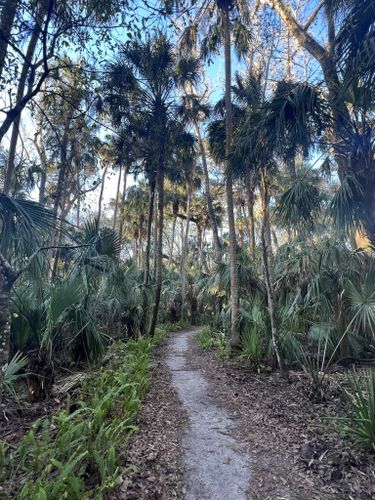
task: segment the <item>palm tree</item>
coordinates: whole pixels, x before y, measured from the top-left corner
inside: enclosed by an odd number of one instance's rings
[[[118,61],[110,69],[114,88],[121,89],[121,95],[126,94],[127,102],[123,99],[121,108],[129,123],[134,123],[134,116],[138,123],[142,123],[141,139],[143,151],[139,152],[145,162],[146,166],[151,169],[151,179],[155,178],[155,182],[157,197],[157,230],[156,255],[155,291],[153,308],[149,331],[150,335],[154,334],[159,309],[162,279],[163,240],[164,218],[164,181],[168,160],[174,154],[175,144],[179,143],[184,132],[184,125],[177,120],[173,112],[176,107],[176,88],[188,82],[194,83],[197,77],[195,60],[178,60],[173,50],[172,44],[162,33],[158,33],[155,37],[144,42],[135,42],[124,48],[121,53]]]
[[[58,224],[53,212],[32,201],[12,198],[4,194],[0,194],[0,212],[2,221],[0,255],[0,366],[2,367],[8,362],[10,341],[10,319],[9,304],[11,292],[16,281],[30,266],[37,255],[41,250],[46,239]],[[0,374],[4,373],[0,368]]]
[[[205,143],[201,133],[200,123],[209,117],[210,109],[208,105],[204,104],[203,98],[194,93],[190,92],[185,94],[183,97],[183,114],[193,125],[198,142],[204,179],[205,193],[210,219],[216,261],[220,263],[221,253],[221,245],[218,233],[218,228],[213,205],[208,168],[208,162]]]
[[[375,182],[373,158],[374,142],[371,131],[370,109],[373,103],[372,92],[374,82],[373,47],[373,26],[375,19],[375,0],[331,0],[327,2],[320,2],[317,8],[313,10],[307,22],[303,23],[296,19],[288,2],[284,0],[275,0],[269,4],[278,14],[290,33],[303,48],[315,58],[321,68],[327,91],[327,99],[332,115],[332,133],[328,138],[333,150],[341,186],[337,196],[343,203],[337,204],[336,208],[340,206],[341,215],[336,212],[336,219],[344,224],[343,230],[363,229],[372,243],[375,243]],[[327,35],[327,43],[323,44],[315,37],[310,28],[321,9],[325,13],[320,22],[324,21]]]
[[[224,46],[225,72],[225,105],[226,111],[225,115],[226,185],[227,219],[228,217],[231,279],[231,324],[230,343],[233,350],[237,349],[240,344],[240,339],[238,327],[239,301],[237,255],[237,244],[233,197],[233,180],[230,165],[230,160],[232,149],[232,135],[233,131],[232,114],[232,97],[231,87],[232,83],[231,56],[232,47],[236,48],[239,54],[243,54],[247,50],[250,37],[248,26],[250,19],[250,15],[247,2],[240,0],[209,0],[197,5],[193,2],[196,12],[195,21],[184,30],[181,39],[183,50],[191,50],[198,41],[200,27],[205,26],[205,32],[201,41],[201,53],[204,58],[209,58],[211,54],[219,51],[220,46]]]

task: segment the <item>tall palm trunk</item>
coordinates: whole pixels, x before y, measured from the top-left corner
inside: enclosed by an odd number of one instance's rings
[[[238,266],[237,261],[237,245],[235,224],[233,194],[233,182],[230,162],[230,158],[232,146],[232,135],[233,131],[231,93],[231,38],[230,29],[229,8],[226,2],[222,8],[224,35],[225,67],[225,97],[226,119],[225,123],[226,133],[226,186],[227,209],[228,215],[229,237],[230,267],[230,282],[231,321],[230,344],[232,350],[238,349],[240,342],[240,337],[238,328],[239,308]]]
[[[157,252],[158,230],[158,210],[157,206],[158,202],[158,186],[157,189],[155,193],[154,202],[154,210],[153,231],[153,274],[154,280],[156,276],[157,258]]]
[[[0,27],[1,38],[0,39],[0,79],[1,79],[8,47],[10,36],[19,2],[19,0],[6,0],[3,2],[3,6],[1,10]]]
[[[45,200],[46,187],[47,175],[47,160],[46,151],[44,145],[42,131],[42,126],[41,124],[40,135],[40,144],[38,144],[38,139],[36,136],[34,143],[39,156],[41,165],[40,174],[39,197],[39,203],[44,206]]]
[[[154,336],[158,316],[162,284],[162,270],[163,248],[164,211],[164,165],[159,165],[157,176],[158,219],[157,228],[156,256],[155,263],[155,292],[151,323],[149,331],[150,336]]]
[[[169,260],[171,266],[173,262],[173,255],[175,240],[176,225],[177,219],[177,215],[173,214],[172,231],[170,246],[169,255]]]
[[[101,188],[98,203],[98,209],[97,224],[99,228],[101,220],[102,212],[103,197],[104,193],[105,181],[107,173],[108,168],[108,164],[106,164],[103,171],[102,177]]]
[[[123,189],[120,206],[120,211],[119,218],[120,216],[119,223],[119,233],[121,239],[123,236],[124,210],[126,197],[127,183],[127,174],[128,170],[126,166],[125,167],[123,173]]]
[[[215,256],[215,260],[219,263],[221,256],[221,246],[219,237],[218,232],[217,222],[215,216],[212,199],[210,187],[206,152],[204,144],[200,131],[199,126],[195,123],[195,130],[198,140],[200,151],[201,156],[204,179],[205,193],[205,197],[207,201],[208,212],[210,221],[211,228],[213,236],[213,241]]]
[[[20,102],[24,95],[28,75],[31,64],[39,37],[44,16],[46,12],[47,2],[46,0],[42,0],[38,5],[36,13],[36,22],[32,32],[26,53],[19,80],[16,96],[16,103]],[[15,118],[13,125],[8,155],[8,159],[3,190],[7,195],[9,192],[14,171],[17,145],[19,134],[19,129],[21,118],[21,113]]]
[[[143,257],[143,270],[144,268],[143,281],[142,308],[143,312],[140,327],[140,333],[145,334],[148,323],[147,298],[148,298],[147,291],[147,287],[149,283],[150,277],[150,262],[151,244],[152,226],[154,214],[155,187],[155,179],[151,179],[149,186],[148,215],[147,213],[146,241],[145,250]]]
[[[270,263],[270,253],[268,248],[268,244],[266,236],[267,232],[267,211],[263,211],[262,218],[261,235],[262,257],[266,287],[268,307],[271,326],[272,343],[275,353],[281,375],[284,377],[288,376],[281,350],[280,341],[277,327],[275,305],[275,299],[274,288],[271,274]],[[266,204],[268,199],[268,193],[267,174],[263,169],[261,175],[262,196],[264,204]]]
[[[264,218],[265,230],[264,228],[267,251],[271,257],[273,253],[272,248],[271,229],[269,209],[269,193],[268,186],[266,187],[264,182],[261,182],[259,188],[261,196],[261,203],[262,221]]]
[[[115,231],[117,223],[118,210],[120,198],[120,190],[121,184],[122,170],[120,166],[119,170],[119,174],[118,178],[116,194],[114,211],[113,226],[112,226]]]
[[[181,262],[180,282],[181,294],[181,316],[183,320],[185,318],[186,306],[185,302],[186,300],[186,264],[188,253],[188,244],[190,221],[191,197],[191,182],[188,183],[187,204],[186,221],[184,239],[182,247]]]
[[[248,227],[249,245],[250,252],[253,258],[255,258],[255,234],[254,213],[254,209],[255,197],[254,193],[255,187],[255,183],[253,177],[247,171],[245,177],[246,198],[248,210],[248,216],[247,223]]]
[[[148,285],[150,274],[150,263],[151,243],[152,225],[154,214],[155,185],[155,181],[150,181],[149,195],[148,208],[147,222],[146,239],[146,244],[144,258],[144,276],[143,281],[144,285]]]

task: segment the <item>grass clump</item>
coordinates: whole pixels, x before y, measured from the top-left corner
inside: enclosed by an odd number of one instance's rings
[[[351,436],[359,443],[375,451],[375,369],[370,372],[362,377],[354,372],[349,376],[349,382],[350,390],[344,389],[344,392],[351,406],[351,412],[349,416],[344,418],[340,429],[346,434]]]

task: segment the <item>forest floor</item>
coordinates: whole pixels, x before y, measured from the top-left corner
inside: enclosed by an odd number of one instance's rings
[[[136,499],[239,500],[243,499],[264,500],[331,500],[369,500],[375,497],[375,456],[359,448],[350,439],[341,437],[333,428],[330,417],[343,415],[346,410],[343,398],[335,383],[330,384],[325,402],[313,403],[305,393],[306,381],[301,373],[291,373],[290,382],[283,381],[275,374],[258,374],[237,363],[221,359],[212,351],[203,351],[198,348],[195,337],[198,329],[191,328],[174,335],[156,351],[151,387],[144,401],[137,422],[139,429],[126,445],[127,469],[117,490],[109,498]]]

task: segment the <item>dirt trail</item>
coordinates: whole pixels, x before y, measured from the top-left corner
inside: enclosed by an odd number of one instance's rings
[[[232,417],[226,409],[218,407],[212,400],[212,391],[209,384],[198,370],[190,367],[187,355],[189,351],[191,341],[198,330],[187,330],[173,337],[169,343],[169,353],[167,359],[167,363],[172,373],[172,382],[187,413],[189,422],[182,439],[183,451],[183,461],[185,465],[186,483],[186,500],[211,499],[241,500],[246,498],[246,492],[249,486],[250,476],[250,457],[246,452],[242,444],[233,435],[234,422]]]
[[[139,430],[126,445],[124,466],[129,467],[113,499],[130,500],[301,500],[370,500],[375,498],[375,472],[368,454],[356,452],[352,443],[316,423],[337,408],[336,398],[323,405],[314,404],[305,396],[297,372],[289,385],[275,374],[257,374],[231,361],[219,359],[213,352],[199,350],[195,338],[199,329],[191,328],[172,335],[169,340],[158,348],[155,354],[151,386],[142,404],[142,408],[137,420]]]

